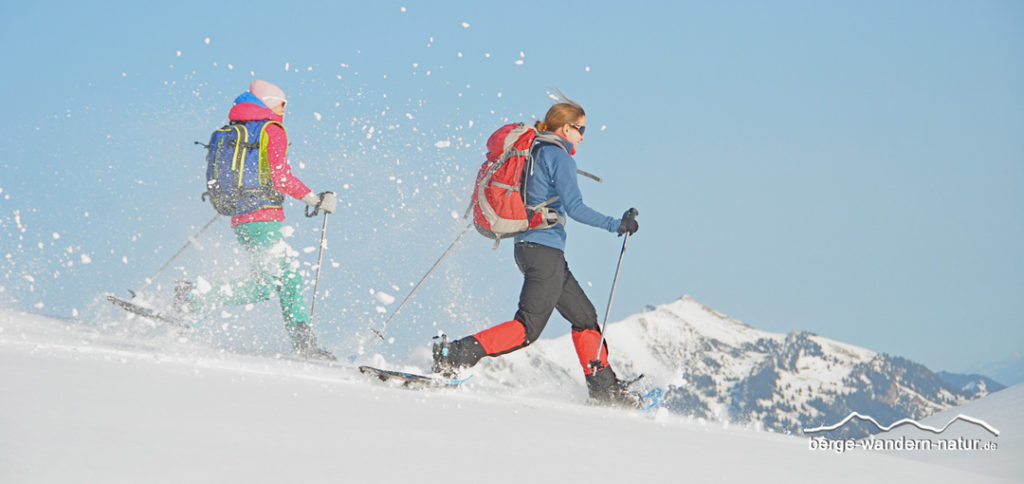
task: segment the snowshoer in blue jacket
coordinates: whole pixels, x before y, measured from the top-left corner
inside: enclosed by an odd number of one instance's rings
[[[555,308],[572,326],[572,339],[587,382],[590,397],[600,403],[634,406],[639,402],[617,377],[608,362],[607,344],[602,345],[599,358],[595,361],[601,339],[596,310],[569,269],[564,256],[566,231],[563,223],[542,230],[530,230],[515,237],[514,258],[524,277],[518,308],[514,319],[450,343],[445,337],[434,346],[434,372],[451,373],[457,368],[474,366],[484,356],[499,356],[522,348],[537,340]],[[573,157],[577,145],[583,141],[586,124],[585,111],[577,103],[564,99],[549,109],[544,120],[535,124],[539,134],[533,149],[534,167],[526,173],[525,201],[527,206],[538,205],[557,196],[549,205],[564,220],[566,216],[581,223],[619,234],[633,234],[639,229],[630,209],[621,219],[606,216],[584,204],[577,180],[577,165]]]

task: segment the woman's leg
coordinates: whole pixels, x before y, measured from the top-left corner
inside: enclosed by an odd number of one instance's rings
[[[538,339],[560,298],[564,282],[566,266],[562,251],[544,246],[520,243],[515,246],[515,256],[517,264],[525,277],[519,300],[519,308],[514,319],[450,343],[447,356],[452,366],[459,367],[474,366],[483,356],[498,356],[523,348]]]

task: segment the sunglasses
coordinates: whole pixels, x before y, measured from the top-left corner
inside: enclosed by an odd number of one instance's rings
[[[569,123],[569,125],[577,130],[580,134],[580,135],[584,135],[585,130],[587,126],[582,126],[575,124]]]

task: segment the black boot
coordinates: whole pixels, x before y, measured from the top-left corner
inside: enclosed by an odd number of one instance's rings
[[[318,346],[317,340],[308,323],[304,321],[300,321],[287,328],[292,339],[294,350],[301,356],[306,358],[335,361],[336,357],[328,351]]]
[[[175,281],[174,294],[173,310],[176,317],[183,319],[191,319],[195,316],[196,310],[192,292],[194,288],[194,284],[190,281]]]
[[[455,376],[460,368],[472,367],[481,359],[486,356],[486,352],[477,340],[471,336],[450,342],[445,334],[434,338],[432,355],[433,359],[432,372],[438,373],[447,378],[451,378]]]
[[[458,368],[455,364],[452,358],[452,351],[451,344],[446,335],[442,334],[441,336],[435,338],[432,348],[432,357],[433,361],[432,372],[440,374],[445,377],[450,378],[455,376]]]
[[[618,379],[609,365],[590,375],[585,376],[591,401],[595,404],[628,408],[633,409],[642,408],[642,399],[639,394],[628,389],[628,383]]]

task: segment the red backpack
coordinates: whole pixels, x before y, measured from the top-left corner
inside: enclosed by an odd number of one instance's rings
[[[505,124],[488,138],[486,160],[481,167],[477,177],[471,205],[474,227],[484,236],[495,240],[495,249],[501,239],[511,237],[529,230],[548,228],[566,221],[552,209],[547,206],[559,197],[554,197],[536,206],[526,206],[524,202],[525,182],[524,171],[532,168],[532,149],[537,133],[534,128],[522,123]]]

